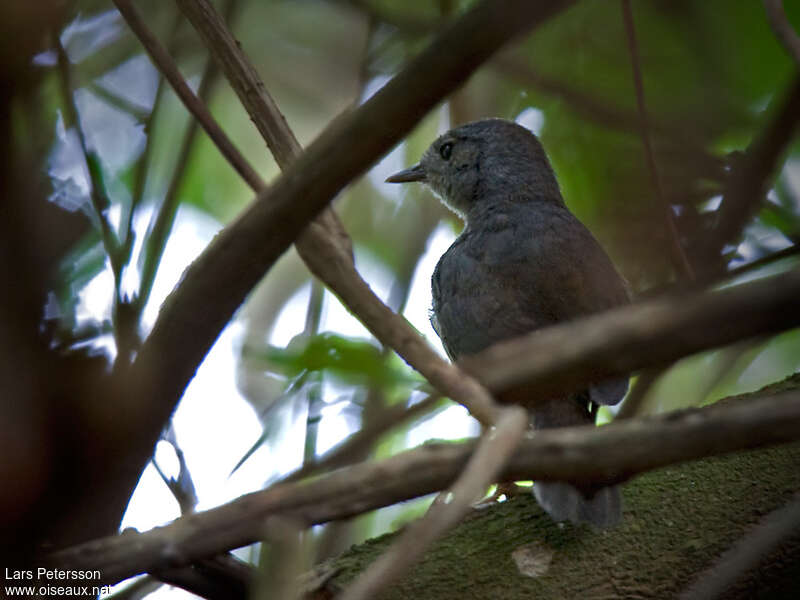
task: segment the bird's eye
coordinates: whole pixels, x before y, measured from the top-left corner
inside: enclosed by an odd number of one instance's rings
[[[452,152],[453,144],[448,142],[444,144],[440,147],[439,152],[441,156],[444,160],[449,160],[451,156]]]

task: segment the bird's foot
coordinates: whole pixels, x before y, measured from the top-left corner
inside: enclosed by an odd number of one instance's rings
[[[507,500],[519,495],[530,493],[530,489],[518,485],[514,482],[501,482],[497,484],[495,492],[474,504],[475,508],[483,508],[499,502]]]

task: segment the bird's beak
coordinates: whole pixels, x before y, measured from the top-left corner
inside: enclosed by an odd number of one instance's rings
[[[417,165],[389,176],[385,181],[389,183],[421,182],[426,181],[426,173],[423,167],[419,163]]]

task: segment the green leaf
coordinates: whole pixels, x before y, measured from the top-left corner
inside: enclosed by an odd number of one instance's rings
[[[402,366],[391,360],[391,356],[367,341],[329,333],[323,333],[315,336],[298,348],[296,344],[291,344],[285,349],[271,347],[266,350],[265,357],[269,363],[279,368],[289,376],[294,376],[305,370],[312,372],[323,371],[345,383],[356,385],[370,385],[382,388],[390,388],[396,386],[415,386],[423,380],[407,367]]]

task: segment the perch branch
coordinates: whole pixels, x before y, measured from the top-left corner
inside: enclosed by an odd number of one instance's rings
[[[180,567],[227,550],[257,542],[262,522],[271,515],[288,515],[311,525],[349,517],[446,488],[461,472],[475,449],[475,443],[457,444],[429,444],[379,462],[364,463],[306,482],[281,484],[260,492],[250,493],[218,508],[185,516],[168,525],[142,533],[127,532],[63,550],[49,557],[60,568],[101,570],[103,584],[114,583],[137,574],[165,567]],[[623,481],[642,472],[671,464],[741,450],[788,442],[800,438],[800,398],[796,391],[719,403],[708,407],[653,417],[631,419],[600,427],[585,426],[541,431],[523,441],[498,478],[503,480],[522,479],[581,481],[606,484]]]

